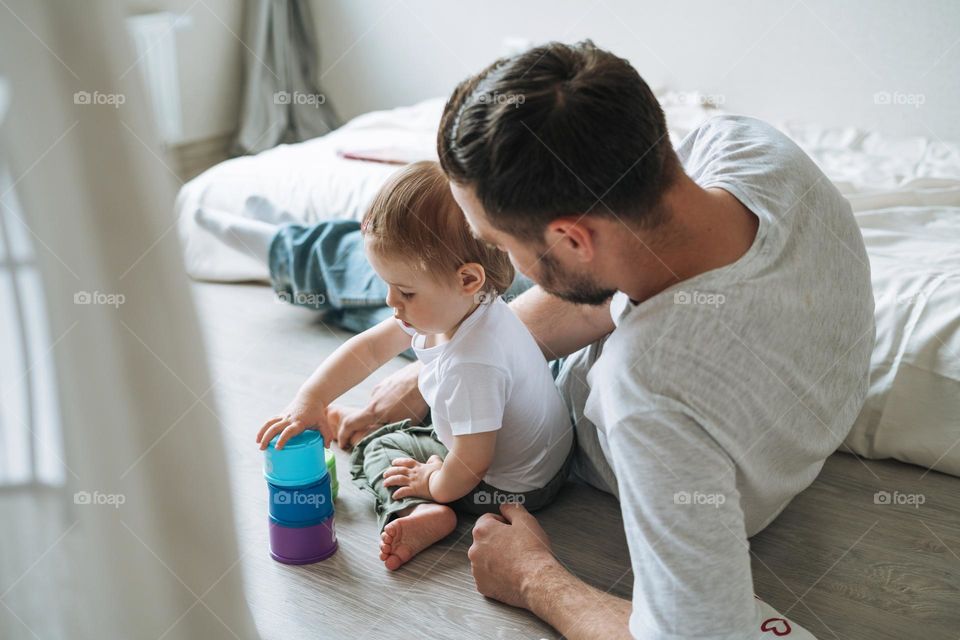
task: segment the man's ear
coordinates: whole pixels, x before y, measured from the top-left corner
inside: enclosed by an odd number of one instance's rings
[[[545,234],[545,241],[552,250],[562,250],[571,252],[578,262],[590,262],[595,254],[594,232],[586,216],[575,217],[568,216],[555,219],[548,223]]]
[[[459,268],[457,272],[458,283],[461,290],[464,294],[472,295],[483,289],[486,280],[484,268],[478,263],[466,263]]]

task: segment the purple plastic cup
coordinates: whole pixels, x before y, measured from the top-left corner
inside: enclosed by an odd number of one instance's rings
[[[270,546],[270,554],[273,559],[282,563],[295,565],[312,563],[327,559],[335,553],[338,547],[335,529],[334,515],[332,515],[317,524],[303,527],[293,527],[285,526],[277,522],[271,516],[269,524]]]

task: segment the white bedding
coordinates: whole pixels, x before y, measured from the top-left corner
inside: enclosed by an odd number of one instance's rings
[[[779,123],[850,200],[862,230],[870,259],[877,306],[877,343],[873,355],[870,392],[865,407],[845,444],[856,453],[873,458],[892,457],[960,476],[960,153],[959,146],[920,138],[894,139],[853,129]],[[197,279],[223,281],[268,280],[266,267],[220,242],[194,222],[193,213],[201,207],[241,216],[265,206],[283,220],[311,222],[332,218],[358,219],[395,166],[341,159],[336,152],[344,149],[407,148],[415,157],[435,158],[435,133],[444,102],[440,97],[405,108],[364,114],[324,137],[221,163],[184,185],[178,197],[176,211],[188,274]],[[660,95],[675,143],[706,118],[720,111],[702,103],[699,94],[670,92]]]
[[[436,158],[435,134],[444,102],[436,98],[413,106],[361,115],[328,135],[296,144],[282,145],[256,155],[239,157],[218,164],[184,185],[177,198],[176,215],[188,274],[195,279],[218,281],[269,280],[264,265],[225,245],[194,221],[194,211],[204,208],[235,215],[247,215],[254,209],[265,207],[272,209],[286,220],[310,223],[326,219],[359,219],[381,185],[398,167],[393,165],[345,160],[337,155],[340,150],[404,147],[423,159]]]
[[[846,442],[853,451],[870,458],[890,457],[960,476],[960,181],[951,188],[940,189],[936,196],[944,205],[915,205],[916,193],[886,194],[886,207],[863,211],[857,214],[869,255],[876,303],[877,339],[872,357],[870,390],[864,407]]]

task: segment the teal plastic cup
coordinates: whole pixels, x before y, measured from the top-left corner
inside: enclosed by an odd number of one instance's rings
[[[327,475],[323,438],[320,433],[314,430],[307,430],[287,441],[283,449],[278,450],[274,447],[280,435],[274,437],[264,451],[264,475],[267,481],[274,485],[292,487],[316,483]]]

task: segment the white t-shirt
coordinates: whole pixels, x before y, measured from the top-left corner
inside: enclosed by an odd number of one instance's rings
[[[615,477],[635,577],[630,630],[636,638],[663,640],[698,637],[721,639],[770,638],[779,618],[753,596],[748,537],[765,528],[818,474],[826,458],[840,446],[858,414],[867,391],[869,362],[874,339],[873,300],[867,254],[849,204],[808,156],[778,130],[752,117],[721,116],[708,121],[682,141],[677,151],[687,173],[701,188],[722,187],[759,217],[759,228],[751,249],[736,262],[683,281],[636,305],[620,292],[610,302],[615,327],[587,376],[589,391],[582,414],[597,427],[598,440]],[[794,624],[791,637],[811,637]]]
[[[492,464],[483,480],[499,489],[510,492],[524,492],[544,487],[561,468],[572,446],[574,435],[569,416],[540,349],[525,326],[502,299],[498,297],[492,302],[481,304],[461,324],[450,341],[425,349],[425,336],[397,322],[412,338],[412,348],[423,365],[419,375],[419,388],[432,413],[433,426],[439,439],[449,450],[456,436],[499,430]]]

